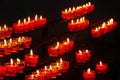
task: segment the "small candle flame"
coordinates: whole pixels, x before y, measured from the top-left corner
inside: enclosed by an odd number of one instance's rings
[[[5,38],[4,41],[4,46],[7,46],[7,42]]]
[[[21,42],[21,37],[19,37],[18,40],[18,42]]]
[[[11,39],[10,37],[9,42],[12,43],[12,38]]]
[[[45,72],[47,70],[47,66],[45,66],[44,68]]]
[[[65,9],[66,14],[67,13],[67,9]]]
[[[91,4],[91,2],[88,2],[89,7]]]
[[[83,5],[83,8],[87,7],[85,6],[87,5]]]
[[[105,28],[105,24],[106,26],[105,22],[103,22],[102,27],[103,28]]]
[[[77,19],[76,23],[79,23],[79,19]]]
[[[82,51],[80,50],[78,51],[80,55],[82,55]]]
[[[72,11],[75,11],[75,7],[73,7]]]
[[[88,68],[87,73],[90,73],[91,69],[90,71],[90,68]]]
[[[60,58],[60,62],[62,65],[63,61],[62,58]]]
[[[34,79],[34,75],[32,74],[31,73],[31,78]]]
[[[69,37],[68,39],[67,37],[67,43],[71,42],[70,41]]]
[[[71,12],[71,8],[69,8],[68,12]]]
[[[56,66],[57,67],[59,67],[59,63],[57,61]]]
[[[39,69],[38,71],[37,69],[36,72],[39,76],[40,72]]]
[[[37,21],[38,17],[39,16],[35,15],[35,21]]]
[[[102,66],[102,61],[99,62],[100,66]]]
[[[30,22],[30,15],[28,18],[28,22]]]
[[[88,51],[90,50],[86,49],[86,53],[90,52]]]
[[[4,29],[7,29],[7,25],[5,23],[4,25]]]
[[[66,43],[68,42],[64,42],[64,45],[68,44]]]
[[[113,22],[113,18],[112,18],[109,20],[111,25]]]
[[[10,64],[13,65],[13,59],[11,57],[10,62]]]
[[[17,59],[17,64],[19,64],[20,63],[20,59],[18,57]]]
[[[72,19],[71,21],[72,25],[74,22]]]
[[[21,22],[19,18],[18,23],[19,26]]]
[[[57,42],[57,43],[58,48],[60,43],[58,42]]]
[[[50,64],[49,69],[52,70],[52,66]]]
[[[97,26],[95,29],[96,33],[98,30]]]
[[[33,56],[33,50],[31,48],[30,52],[30,56]]]
[[[23,24],[26,24],[26,20],[25,17],[23,22],[25,23]]]
[[[40,16],[40,21],[42,18],[42,16]]]

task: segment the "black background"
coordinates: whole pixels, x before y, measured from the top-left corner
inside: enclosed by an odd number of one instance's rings
[[[25,69],[25,73],[23,74],[19,74],[17,77],[13,78],[8,78],[8,80],[22,80],[24,79],[24,75],[28,74],[36,69],[45,66],[43,65],[48,65],[61,57],[64,59],[68,60],[71,62],[71,66],[69,71],[56,79],[57,80],[82,80],[82,71],[90,67],[95,70],[95,64],[100,60],[104,61],[104,62],[108,63],[109,66],[107,74],[103,76],[97,75],[97,76],[96,80],[120,80],[120,57],[119,59],[120,53],[119,49],[120,39],[120,30],[119,25],[120,17],[119,19],[120,9],[118,0],[0,0],[0,25],[6,24],[10,26],[19,19],[27,18],[29,16],[34,17],[35,14],[42,15],[48,19],[48,22],[46,28],[36,30],[28,32],[29,33],[22,34],[23,35],[32,36],[33,40],[31,47],[37,55],[38,54],[40,58],[39,61],[37,68],[32,68],[32,70],[27,68]],[[85,30],[74,33],[69,32],[67,28],[67,22],[69,21],[63,21],[61,18],[61,14],[60,14],[63,9],[75,6],[78,6],[88,2],[89,1],[94,4],[95,4],[95,10],[91,13],[85,16],[90,19],[90,26],[94,28],[93,24],[102,21],[106,20],[112,17],[117,21],[118,21],[118,28],[114,30],[99,38],[95,39],[91,37],[89,31],[91,29],[85,29]],[[51,44],[64,39],[69,36],[71,39],[75,40],[75,46],[73,50],[67,54],[61,56],[56,58],[49,57],[47,51],[47,46]],[[84,48],[90,48],[93,52],[93,54],[91,60],[84,64],[76,63],[74,53],[77,50]],[[14,54],[10,56],[5,56],[3,59],[2,57],[0,63],[3,64],[8,61],[11,57],[15,58],[19,57],[24,60],[24,55],[25,53],[29,53],[29,49],[25,49],[24,51],[19,51],[18,54]],[[13,37],[16,37],[22,35],[20,34],[20,35],[13,34]]]

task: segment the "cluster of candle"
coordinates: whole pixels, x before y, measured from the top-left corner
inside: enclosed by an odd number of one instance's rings
[[[76,62],[79,62],[84,63],[88,60],[90,60],[92,52],[90,52],[92,51],[87,49],[85,50],[80,50],[76,52]]]
[[[43,67],[45,68],[41,68],[37,70],[36,71],[31,73],[31,74],[25,76],[25,80],[50,80],[52,78],[56,78],[58,76],[62,75],[63,72],[67,72],[67,71],[69,68],[69,61],[63,60],[60,58],[61,59],[55,62],[56,63],[52,63],[48,66]]]
[[[29,16],[27,20],[26,21],[25,17],[22,23],[19,19],[18,22],[18,23],[13,24],[13,29],[15,33],[22,33],[27,32],[31,30],[37,29],[45,26],[47,21],[47,19],[42,17],[41,15],[38,19],[38,17],[39,16],[35,15],[34,19],[31,19]]]
[[[96,76],[96,72],[97,71],[98,74],[105,74],[107,70],[108,67],[106,63],[102,63],[102,61],[100,61],[100,62],[96,64],[96,71],[94,70],[91,70],[89,67],[88,69],[83,71],[83,76],[84,80],[95,80]]]
[[[114,18],[112,18],[106,22],[103,22],[102,25],[99,26],[91,29],[91,31],[92,37],[99,37],[107,33],[116,28],[117,24],[117,22],[112,19]]]
[[[21,60],[18,58],[14,60],[12,58],[9,60],[11,61],[3,64],[5,65],[1,66],[0,67],[0,79],[3,80],[4,80],[4,76],[14,77],[18,74],[16,73],[23,73],[24,71],[25,66],[25,62]]]
[[[32,67],[36,67],[38,63],[39,56],[33,53],[33,50],[31,48],[30,53],[26,54],[25,55],[25,60],[26,66]]]
[[[82,18],[75,20],[77,21],[71,20],[70,24],[69,22],[68,25],[68,30],[74,32],[72,31],[77,31],[82,30],[88,27],[89,24],[89,20],[87,19],[84,18],[86,17],[82,17]]]
[[[23,36],[22,37],[16,38],[11,38],[7,40],[8,39],[4,39],[4,41],[0,41],[0,57],[4,57],[4,55],[10,55],[11,53],[15,53],[19,50],[23,50],[25,48],[30,48],[31,42],[32,42],[32,38],[31,37]]]
[[[79,16],[92,12],[94,9],[94,5],[89,2],[81,6],[77,6],[75,9],[75,7],[67,9],[65,9],[65,10],[61,12],[61,15],[63,19],[68,19]]]
[[[0,26],[0,39],[4,39],[5,38],[11,37],[12,33],[12,28],[7,26],[8,25],[3,25],[5,26]]]
[[[71,42],[69,38],[66,39],[68,40],[65,40],[62,42],[61,43],[57,42],[57,45],[53,45],[48,47],[48,52],[50,56],[56,56],[63,55],[63,54],[68,52],[68,51],[72,50],[74,45],[74,41],[72,39]]]

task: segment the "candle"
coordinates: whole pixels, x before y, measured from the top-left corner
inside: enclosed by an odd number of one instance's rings
[[[5,72],[6,70],[4,66],[0,66],[0,80],[4,80]]]
[[[10,45],[6,39],[4,39],[4,54],[6,55],[10,55],[11,53],[11,43]]]
[[[100,37],[101,35],[101,33],[100,28],[96,27],[96,28],[91,30],[91,33],[93,37]]]
[[[31,20],[30,16],[28,16],[28,21],[27,21],[29,28],[29,30],[34,30],[34,20]]]
[[[90,69],[89,67],[87,71],[85,71],[87,70],[83,71],[83,76],[84,80],[95,80],[96,76],[96,72],[94,70],[90,70]]]
[[[23,32],[28,32],[29,30],[29,24],[28,24],[26,19],[24,17],[23,24]]]
[[[21,59],[17,58],[16,63],[18,66],[17,70],[19,74],[20,73],[23,73],[24,71],[25,66],[25,62],[20,60]]]
[[[77,24],[73,21],[75,20],[71,20],[70,24],[69,22],[68,25],[68,30],[71,31],[76,31],[76,28]]]
[[[12,28],[9,28],[6,24],[3,26],[4,30],[4,36],[8,38],[11,37],[12,32]]]
[[[30,37],[25,37],[24,46],[24,48],[30,48],[32,42],[32,38]]]
[[[40,80],[45,80],[45,75],[41,72],[39,71],[41,70],[37,70],[34,72],[32,72],[33,75]]]
[[[80,49],[77,53],[76,51],[76,61],[78,62],[85,63],[86,61],[86,56]]]
[[[39,59],[38,55],[34,54],[33,55],[33,50],[31,48],[30,53],[31,54],[25,54],[25,60],[26,66],[36,67],[36,66],[38,62],[38,57]]]
[[[0,57],[4,57],[4,43],[2,42],[0,42]]]
[[[98,72],[99,73],[106,73],[108,67],[106,63],[102,63],[102,61],[100,61],[100,62],[96,64],[96,69]]]
[[[91,50],[86,49],[85,51],[84,49],[84,53],[86,56],[86,60],[90,60],[92,54]]]
[[[64,19],[68,19],[69,18],[68,15],[68,10],[66,9],[60,13],[63,14],[60,16]]]
[[[10,60],[10,63],[5,63],[4,65],[6,69],[6,74],[4,75],[9,76],[14,76],[12,77],[16,76],[17,72],[17,68],[18,66],[14,63],[12,57]]]
[[[24,37],[19,37],[17,42],[18,50],[23,50],[24,48],[24,44],[23,40],[24,42]]]

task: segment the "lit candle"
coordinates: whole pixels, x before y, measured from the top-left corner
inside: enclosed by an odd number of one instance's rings
[[[22,37],[19,37],[17,42],[18,50],[23,50],[24,48],[24,42],[22,41],[24,41]]]
[[[100,37],[101,36],[101,32],[99,27],[95,27],[97,28],[91,30],[92,37]]]
[[[33,55],[33,50],[31,48],[30,53],[31,54],[25,54],[25,60],[26,66],[36,67],[36,66],[38,62],[38,57],[39,59],[38,55],[34,54]]]
[[[86,49],[84,52],[86,56],[86,60],[90,60],[92,54],[91,50]]]
[[[34,20],[31,20],[30,16],[28,16],[28,21],[27,21],[29,28],[29,30],[34,30]]]
[[[77,53],[76,51],[76,61],[78,62],[85,63],[86,61],[86,56],[80,49]]]
[[[10,63],[6,63],[4,64],[6,69],[6,74],[4,75],[9,76],[16,76],[17,72],[17,68],[18,66],[14,63],[12,57],[10,60]]]
[[[0,58],[4,57],[4,43],[2,42],[0,42]]]
[[[30,75],[25,76],[25,80],[39,80],[37,76],[36,78],[34,74],[30,74]]]
[[[30,48],[32,41],[32,37],[25,37],[24,46],[24,48]]]
[[[89,67],[87,71],[85,71],[87,70],[83,71],[83,76],[84,80],[95,80],[96,76],[96,72],[94,70],[90,70],[90,69]]]
[[[74,21],[75,20],[71,20],[70,24],[69,22],[68,25],[68,30],[71,31],[76,31],[76,29],[75,29],[77,25]]]
[[[96,69],[98,72],[99,73],[106,73],[108,67],[106,63],[102,63],[102,61],[100,61],[98,65],[98,62],[96,65]]]
[[[11,44],[8,44],[8,42],[5,38],[4,41],[4,54],[6,55],[10,55],[11,53]]]
[[[25,62],[20,60],[21,59],[17,58],[16,63],[18,66],[17,70],[19,74],[20,73],[23,73],[24,71],[25,66]]]

